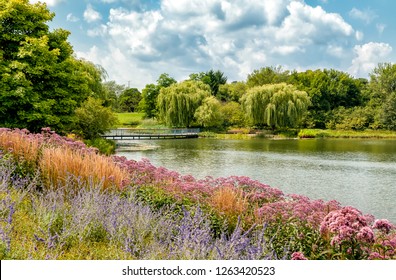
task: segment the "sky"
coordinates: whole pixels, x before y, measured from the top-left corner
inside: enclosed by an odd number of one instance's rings
[[[56,16],[49,25],[52,29],[61,28],[71,31],[69,40],[77,57],[86,59],[105,68],[109,76],[106,80],[114,80],[119,84],[142,89],[148,84],[154,83],[162,73],[167,73],[178,81],[186,80],[191,73],[205,72],[212,69],[222,71],[229,81],[246,81],[248,75],[254,70],[269,66],[281,66],[284,70],[333,69],[344,71],[357,78],[368,78],[372,70],[380,63],[396,63],[396,21],[393,14],[396,9],[396,1],[391,0],[197,0],[42,0]],[[30,0],[31,4],[40,1]]]

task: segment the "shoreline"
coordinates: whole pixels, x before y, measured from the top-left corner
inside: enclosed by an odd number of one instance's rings
[[[285,139],[318,139],[327,138],[358,139],[396,139],[396,131],[382,130],[366,130],[362,131],[346,130],[315,129],[302,129],[300,130],[287,130],[273,133],[269,133],[269,131],[261,132],[263,131],[256,131],[256,133],[227,133],[205,132],[201,132],[199,136],[201,138],[209,138],[227,140],[246,140],[259,138],[266,139],[280,140]]]

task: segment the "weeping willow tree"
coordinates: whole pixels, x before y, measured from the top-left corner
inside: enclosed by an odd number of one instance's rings
[[[193,122],[196,109],[201,105],[203,100],[210,95],[210,87],[207,85],[199,81],[190,81],[192,80],[174,84],[169,87],[161,89],[157,100],[158,118],[168,126],[175,127],[189,127],[192,122]]]
[[[213,96],[209,96],[204,99],[201,106],[197,109],[194,115],[197,122],[199,124],[204,127],[220,127],[224,121],[224,118],[221,109],[221,104],[219,100],[218,100]]]
[[[254,87],[248,90],[241,100],[244,109],[248,117],[253,125],[262,126],[269,126],[273,128],[278,128],[295,127],[299,122],[307,110],[307,109],[310,104],[310,100],[306,92],[297,90],[294,86],[284,83],[272,84]]]

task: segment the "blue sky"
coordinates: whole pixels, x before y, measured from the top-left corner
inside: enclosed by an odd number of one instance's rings
[[[50,24],[51,28],[62,28],[71,31],[69,39],[77,56],[101,65],[107,70],[110,80],[141,89],[148,83],[154,83],[161,73],[167,73],[179,81],[186,79],[189,74],[213,69],[222,71],[228,77],[228,81],[244,81],[253,70],[268,66],[281,66],[285,69],[303,71],[307,69],[315,69],[332,68],[347,72],[353,76],[366,78],[377,64],[383,62],[396,63],[396,21],[393,14],[396,9],[396,1],[390,0],[191,0],[47,0],[47,6],[57,15]],[[33,3],[39,1],[29,0]]]

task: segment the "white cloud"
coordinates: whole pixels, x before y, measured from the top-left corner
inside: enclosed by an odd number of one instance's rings
[[[377,17],[376,13],[369,9],[367,9],[364,11],[360,10],[356,8],[353,8],[349,13],[349,15],[353,18],[358,19],[363,21],[367,24],[369,24]]]
[[[320,7],[311,7],[302,0],[168,0],[163,0],[158,10],[130,10],[119,8],[110,10],[107,22],[88,31],[89,36],[103,38],[104,45],[100,48],[94,48],[79,55],[102,65],[111,75],[110,79],[119,79],[124,83],[129,80],[137,80],[140,88],[154,81],[164,71],[179,80],[187,78],[190,73],[220,68],[230,80],[244,80],[253,70],[264,66],[281,65],[290,69],[297,67],[308,68],[319,61],[324,62],[323,57],[331,58],[331,62],[339,60],[348,61],[347,54],[351,54],[351,47],[362,34],[355,30],[338,14],[327,12]],[[84,15],[85,20],[92,22],[99,20],[101,16],[89,4]],[[113,0],[101,0],[109,2]]]
[[[39,2],[43,2],[47,4],[47,5],[51,7],[55,6],[61,2],[65,0],[29,0],[30,3],[34,4]]]
[[[78,22],[80,19],[72,14],[73,13],[69,13],[66,18],[68,20],[66,21],[73,22]]]
[[[83,15],[86,22],[87,21],[89,23],[101,20],[102,17],[100,13],[95,10],[94,9],[91,4],[88,4],[86,10],[85,10]]]
[[[365,77],[379,64],[377,63],[383,62],[388,58],[392,51],[392,47],[388,44],[384,43],[371,42],[363,45],[357,45],[354,47],[355,57],[352,61],[352,65],[349,69],[350,73],[357,77]]]
[[[155,81],[159,76],[152,77],[153,72],[144,68],[140,66],[138,61],[132,57],[125,54],[124,50],[116,47],[112,46],[108,49],[104,51],[96,46],[92,46],[88,52],[76,52],[77,57],[81,57],[99,64],[105,68],[108,73],[112,73],[111,74],[110,80],[116,80],[120,84],[126,85],[130,82],[130,87],[135,87],[139,89],[143,89],[147,83],[151,81]]]

